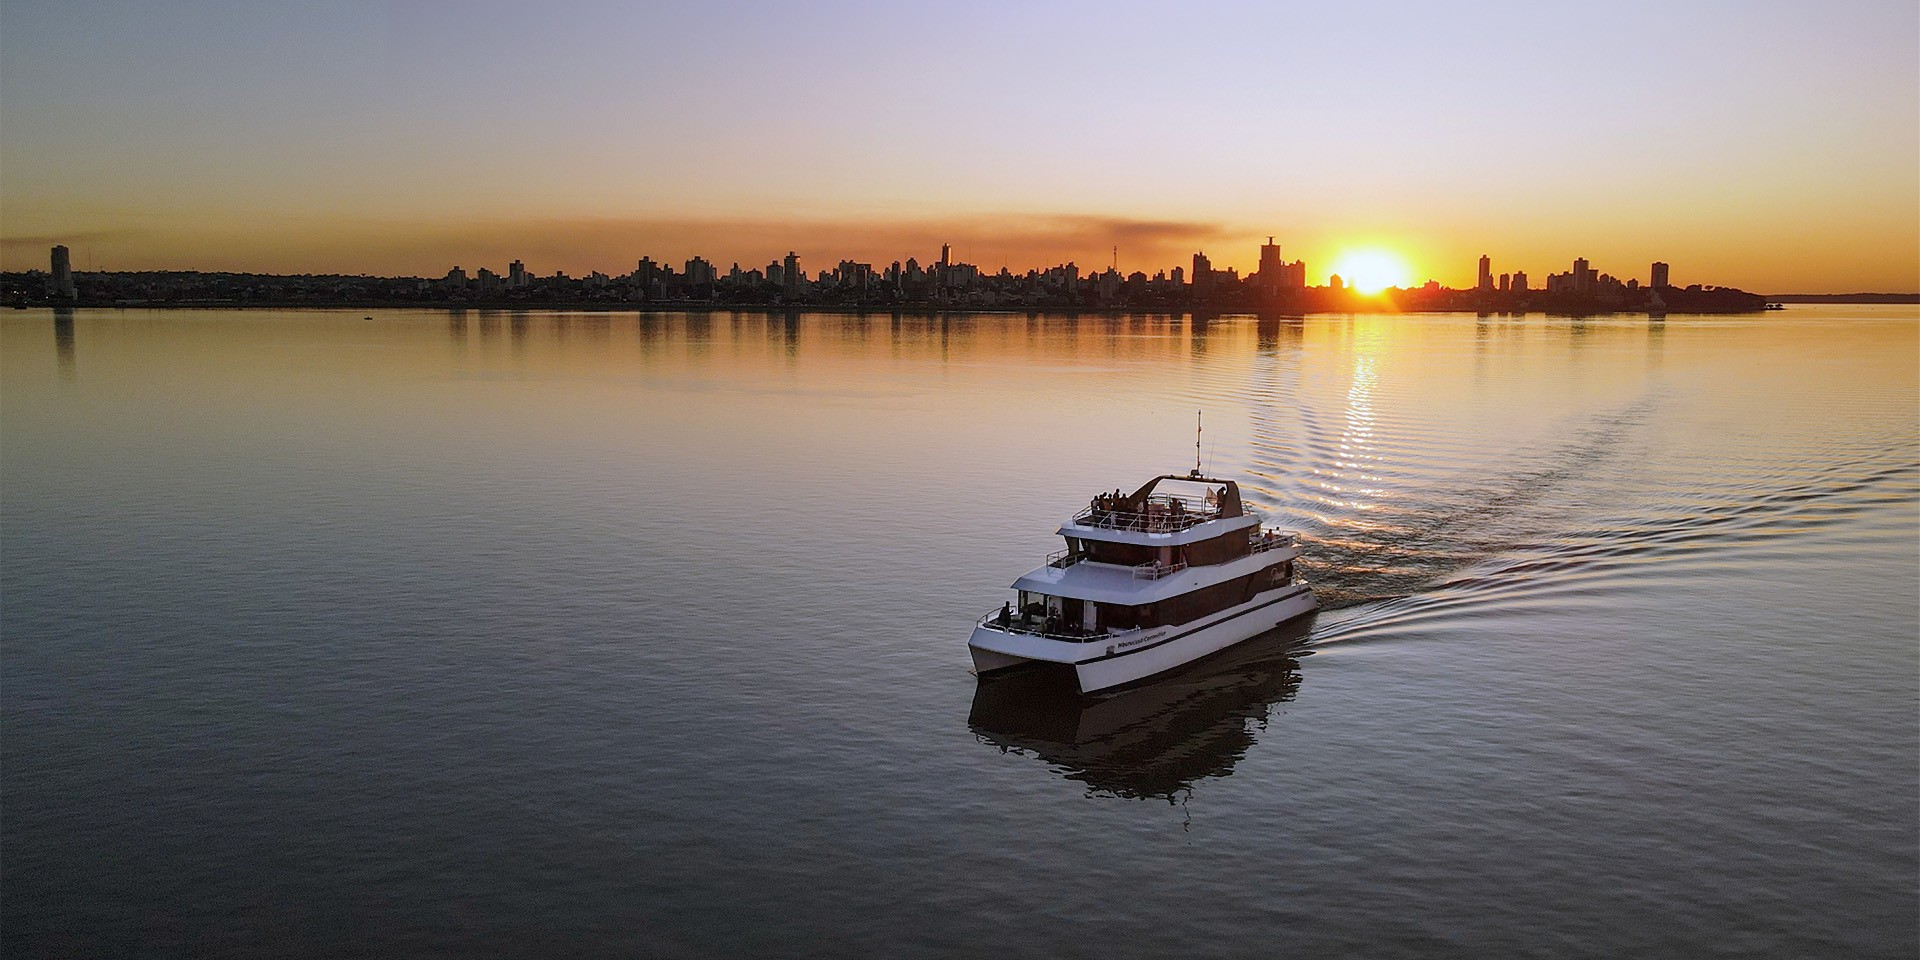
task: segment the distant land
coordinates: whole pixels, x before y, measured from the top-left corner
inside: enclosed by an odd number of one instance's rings
[[[1879,304],[1902,304],[1913,303],[1920,304],[1920,293],[1848,293],[1844,294],[1774,294],[1765,296],[1768,301],[1779,303]]]
[[[746,309],[954,310],[1227,313],[1430,312],[1595,314],[1726,314],[1759,312],[1779,303],[1920,303],[1920,295],[1882,293],[1761,295],[1713,284],[1673,285],[1669,263],[1653,261],[1647,282],[1604,272],[1582,257],[1536,285],[1525,271],[1495,273],[1489,256],[1479,257],[1477,284],[1470,288],[1448,288],[1431,279],[1419,287],[1356,290],[1336,273],[1325,286],[1308,286],[1306,263],[1286,260],[1271,236],[1259,249],[1258,271],[1243,277],[1234,268],[1216,269],[1203,251],[1194,253],[1191,264],[1149,274],[1108,269],[1086,271],[1071,262],[1017,274],[1004,267],[996,273],[952,258],[949,244],[925,268],[914,258],[884,266],[847,260],[809,271],[794,252],[760,267],[721,269],[700,256],[689,258],[682,269],[643,256],[629,274],[539,275],[515,259],[503,275],[482,267],[472,275],[457,265],[438,278],[324,274],[283,275],[181,270],[143,271],[74,271],[66,245],[50,248],[50,269],[0,273],[0,305],[20,307],[43,305],[143,307],[321,307],[371,309],[401,306],[442,308],[627,310]]]
[[[1559,282],[1551,289],[1452,289],[1435,284],[1365,294],[1340,286],[1279,285],[1222,271],[1199,284],[1113,272],[1079,276],[1057,270],[1023,276],[924,272],[913,280],[857,270],[830,270],[791,284],[722,276],[689,281],[684,274],[668,278],[531,276],[516,284],[498,276],[425,278],[340,275],[280,275],[185,271],[69,272],[64,286],[43,270],[0,273],[0,305],[166,308],[319,308],[564,309],[600,311],[826,309],[934,311],[1162,312],[1212,314],[1240,312],[1296,314],[1388,312],[1546,313],[1558,315],[1759,313],[1770,299],[1731,288],[1695,284],[1685,287]]]

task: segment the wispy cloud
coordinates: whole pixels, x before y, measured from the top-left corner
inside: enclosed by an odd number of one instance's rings
[[[39,257],[50,244],[102,244],[115,269],[178,269],[438,275],[453,266],[504,268],[517,258],[539,273],[627,272],[643,256],[677,264],[698,254],[725,268],[736,262],[749,269],[796,251],[807,269],[817,270],[845,259],[884,265],[913,257],[930,264],[944,243],[953,245],[955,257],[994,272],[1004,265],[1016,271],[1073,261],[1086,270],[1105,269],[1117,250],[1121,270],[1150,272],[1184,262],[1198,246],[1249,243],[1251,235],[1221,223],[1064,213],[911,218],[564,218],[410,222],[355,220],[276,221],[269,243],[262,243],[255,224],[214,225],[204,222],[140,230],[106,230],[7,238],[0,242],[12,266]]]
[[[64,244],[70,246],[77,244],[124,241],[138,238],[145,235],[147,231],[126,229],[80,231],[71,233],[22,236],[0,236],[0,249],[15,251],[40,248],[49,249],[53,246]]]

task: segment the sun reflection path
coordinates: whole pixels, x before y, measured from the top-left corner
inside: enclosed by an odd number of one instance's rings
[[[1380,492],[1378,487],[1368,485],[1378,481],[1379,477],[1368,472],[1380,458],[1372,451],[1375,429],[1374,395],[1377,387],[1376,358],[1369,350],[1355,355],[1345,411],[1345,422],[1336,445],[1337,457],[1326,471],[1316,471],[1322,475],[1321,488],[1329,493],[1323,500],[1330,505],[1356,511],[1370,510],[1376,505],[1370,501]]]

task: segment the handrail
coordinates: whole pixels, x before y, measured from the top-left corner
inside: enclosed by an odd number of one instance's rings
[[[1273,528],[1262,528],[1251,540],[1251,552],[1255,554],[1282,547],[1293,546],[1297,543],[1297,533]]]
[[[1147,498],[1147,511],[1102,510],[1091,503],[1072,517],[1073,524],[1099,529],[1128,530],[1155,533],[1178,532],[1206,522],[1223,518],[1219,503],[1209,503],[1202,499],[1168,494],[1157,494]]]
[[[995,609],[979,619],[978,624],[1009,633],[1014,633],[1070,642],[1091,642],[1111,636],[1111,630],[1103,629],[1093,632],[1082,631],[1072,632],[1050,632],[1041,627],[1028,625],[1025,618],[1019,615],[1012,615],[1005,624],[999,621],[1000,609]]]
[[[1136,565],[1130,568],[1134,579],[1157,580],[1187,568],[1188,564],[1184,561],[1180,561],[1170,564],[1162,564],[1157,561],[1151,561],[1147,563]]]
[[[1070,567],[1086,559],[1086,555],[1063,549],[1048,555],[1045,560],[1045,565],[1049,567],[1062,568]]]

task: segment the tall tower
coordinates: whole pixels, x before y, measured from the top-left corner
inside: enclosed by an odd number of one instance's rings
[[[1258,265],[1258,274],[1261,285],[1270,289],[1277,289],[1284,284],[1286,274],[1280,246],[1274,242],[1274,238],[1269,236],[1266,243],[1261,246]]]
[[[784,260],[782,272],[783,289],[789,294],[797,292],[800,283],[797,253],[790,251]]]
[[[1478,266],[1477,289],[1483,292],[1490,292],[1493,288],[1493,280],[1490,257],[1484,254],[1479,258]]]
[[[1657,288],[1670,286],[1669,277],[1669,264],[1665,262],[1652,262],[1650,276],[1650,286]]]
[[[51,248],[52,294],[59,298],[69,300],[77,299],[77,292],[71,270],[69,247],[57,245]]]
[[[1211,279],[1212,270],[1209,258],[1202,252],[1197,252],[1193,255],[1191,282],[1196,289],[1206,286]]]

